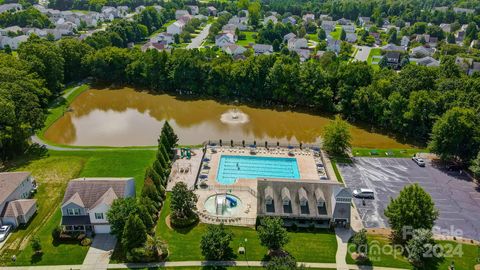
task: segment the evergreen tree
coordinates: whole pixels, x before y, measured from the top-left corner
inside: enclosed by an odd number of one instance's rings
[[[319,41],[322,41],[326,39],[326,33],[324,29],[320,28],[319,28],[317,36],[318,36]]]
[[[122,236],[121,241],[122,245],[125,250],[130,250],[135,248],[142,247],[145,243],[147,239],[147,231],[145,226],[142,221],[137,214],[132,214],[128,216]]]
[[[346,33],[344,29],[343,28],[341,29],[340,40],[345,41],[346,37]]]

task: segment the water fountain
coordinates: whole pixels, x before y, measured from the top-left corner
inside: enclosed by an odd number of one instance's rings
[[[226,112],[221,115],[220,119],[222,123],[229,124],[244,124],[249,122],[249,116],[243,112],[236,108],[232,109],[230,109]]]

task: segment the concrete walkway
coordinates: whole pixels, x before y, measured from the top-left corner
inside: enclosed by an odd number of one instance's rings
[[[337,270],[348,270],[349,268],[348,264],[346,262],[346,257],[348,250],[348,241],[352,235],[352,231],[349,229],[339,228],[335,228],[335,229],[337,244],[336,262],[336,266]]]
[[[198,267],[205,266],[228,266],[251,267],[260,267],[264,265],[264,262],[258,261],[218,261],[220,262],[212,261],[185,261],[181,262],[170,262],[148,263],[115,264],[109,264],[107,269],[124,269],[147,268],[172,267],[185,267],[194,266]],[[14,267],[0,267],[0,270],[78,270],[89,269],[84,267],[81,265],[61,265],[59,266],[36,266]],[[408,270],[406,269],[398,268],[380,267],[350,265],[349,264],[347,269],[356,270]],[[312,263],[298,262],[309,268],[327,268],[331,269],[337,267],[335,263]]]
[[[108,234],[97,234],[94,238],[92,245],[91,245],[83,262],[82,269],[107,270],[109,262],[117,241],[116,237],[112,235]]]

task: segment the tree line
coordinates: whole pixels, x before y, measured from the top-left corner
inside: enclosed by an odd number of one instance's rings
[[[159,259],[164,258],[168,255],[168,250],[165,243],[155,235],[155,227],[158,220],[161,208],[166,197],[166,187],[174,153],[173,149],[176,145],[178,138],[169,124],[165,122],[158,140],[158,150],[154,162],[146,171],[141,196],[136,198],[118,199],[113,202],[112,206],[107,215],[110,224],[112,232],[117,238],[121,244],[121,254],[129,261],[143,262],[156,261]]]

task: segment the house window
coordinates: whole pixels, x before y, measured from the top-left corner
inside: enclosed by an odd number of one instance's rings
[[[78,208],[68,208],[67,211],[68,215],[73,216],[81,215],[80,214],[80,209]]]
[[[95,219],[104,219],[104,217],[103,213],[95,213]]]

